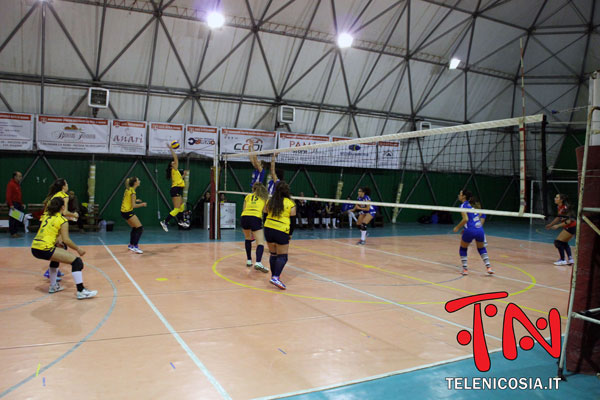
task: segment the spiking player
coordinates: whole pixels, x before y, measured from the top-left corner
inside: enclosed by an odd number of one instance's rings
[[[252,191],[254,184],[258,182],[260,183],[264,183],[265,171],[263,167],[263,162],[255,155],[250,155],[249,157],[253,167],[255,168],[252,174],[250,187]],[[248,142],[249,145],[248,150],[250,154],[253,150],[254,142],[251,138]]]
[[[361,232],[361,238],[357,245],[366,245],[367,230],[367,226],[375,216],[377,211],[376,206],[370,205],[359,205],[357,203],[351,211],[358,211],[359,213],[357,224]],[[370,187],[363,187],[358,189],[358,201],[371,201],[370,194]]]
[[[267,187],[269,196],[273,195],[276,185],[279,181],[284,179],[284,171],[280,169],[276,169],[276,156],[277,155],[273,154],[271,159],[270,168],[270,172],[271,178],[268,183]]]
[[[467,258],[467,250],[470,243],[475,239],[478,251],[486,267],[488,274],[493,274],[494,272],[491,267],[485,244],[485,234],[481,223],[479,213],[472,213],[462,212],[462,221],[453,229],[456,233],[464,226],[460,243],[459,252],[462,264],[462,275],[468,275]],[[473,209],[473,208],[469,201],[473,198],[472,193],[467,190],[461,190],[458,195],[458,199],[462,203],[460,207],[467,209]]]
[[[185,203],[183,203],[183,191],[185,187],[185,182],[183,178],[185,175],[185,171],[178,170],[179,163],[177,155],[173,149],[179,147],[179,144],[175,140],[172,144],[167,143],[167,147],[170,151],[173,159],[168,165],[166,169],[166,178],[171,181],[170,195],[172,199],[173,207],[169,214],[164,221],[160,220],[160,224],[165,232],[168,232],[168,225],[171,219],[175,218],[178,222],[179,225],[185,228],[190,226],[182,219],[178,216],[185,210]]]

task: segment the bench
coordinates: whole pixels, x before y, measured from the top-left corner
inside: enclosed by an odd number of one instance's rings
[[[3,203],[4,204],[0,204],[0,222],[1,220],[0,227],[0,231],[8,231],[8,221],[10,217],[8,216],[8,212],[9,208],[7,204]]]

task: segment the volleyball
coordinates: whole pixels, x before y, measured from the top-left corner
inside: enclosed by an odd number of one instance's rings
[[[178,149],[180,147],[180,143],[176,140],[175,140],[170,143],[171,148],[176,149]]]
[[[360,145],[356,144],[352,145],[350,145],[349,148],[351,151],[357,151],[361,149]]]

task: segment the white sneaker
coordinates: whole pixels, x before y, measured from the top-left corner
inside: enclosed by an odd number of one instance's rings
[[[263,263],[257,262],[254,266],[255,269],[258,270],[259,270],[265,273],[269,272],[269,269],[262,264]]]
[[[138,247],[133,247],[131,250],[136,253],[139,254],[143,254],[143,251]]]
[[[134,245],[133,247],[130,243],[130,245],[128,245],[128,250],[129,250],[133,252],[135,252],[134,249]]]
[[[182,221],[178,221],[178,225],[185,228],[189,227],[189,226],[185,221],[181,220]]]
[[[563,265],[567,265],[567,261],[563,260],[556,260],[558,261],[554,262],[554,265],[560,266]]]
[[[252,267],[253,263],[252,265],[252,260],[247,260],[246,266],[248,267]]]
[[[95,290],[91,291],[86,288],[85,287],[82,291],[78,291],[77,294],[77,298],[78,300],[82,299],[86,299],[91,298],[96,296],[98,292]]]
[[[58,292],[64,290],[65,288],[59,285],[61,284],[57,283],[54,285],[50,285],[49,290],[49,292],[50,294]]]
[[[160,223],[161,226],[165,232],[168,232],[168,228],[166,223],[165,222],[161,220]]]
[[[568,265],[574,265],[574,260],[573,258],[569,258],[567,262]]]

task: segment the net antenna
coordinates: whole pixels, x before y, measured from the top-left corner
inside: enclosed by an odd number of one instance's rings
[[[523,215],[526,205],[525,192],[526,194],[526,133],[524,120],[526,115],[525,106],[524,68],[524,56],[523,37],[520,40],[520,53],[521,75],[521,86],[522,108],[522,120],[519,124],[519,143],[520,177],[520,201],[519,214]]]
[[[511,138],[522,125],[539,124],[545,119],[543,114],[468,124],[354,139],[331,137],[324,137],[328,140],[314,144],[283,147],[280,139],[278,148],[251,152],[244,151],[219,155],[223,162],[248,162],[250,156],[262,159],[270,159],[271,155],[276,154],[278,163],[331,166],[370,169],[380,168],[396,171],[402,169],[463,174],[471,173],[476,169],[478,173],[494,176],[512,177],[518,175],[510,162],[515,157],[505,137]],[[321,198],[295,197],[293,198],[335,203],[364,204],[386,207],[439,211],[484,213],[490,215],[543,219],[544,215],[524,212],[524,190],[521,189],[519,211],[505,211],[494,209],[479,209],[467,212],[464,208],[392,202],[372,201],[368,203],[349,200],[337,200],[333,198]],[[524,144],[521,142],[520,169],[521,186],[524,184],[525,172]],[[473,160],[474,170],[470,166],[470,159],[473,155],[467,145],[467,131],[471,147],[478,158]],[[220,191],[229,194],[247,194],[246,192]],[[414,138],[419,146],[409,146],[410,140]],[[524,135],[519,135],[520,141],[524,142]]]

